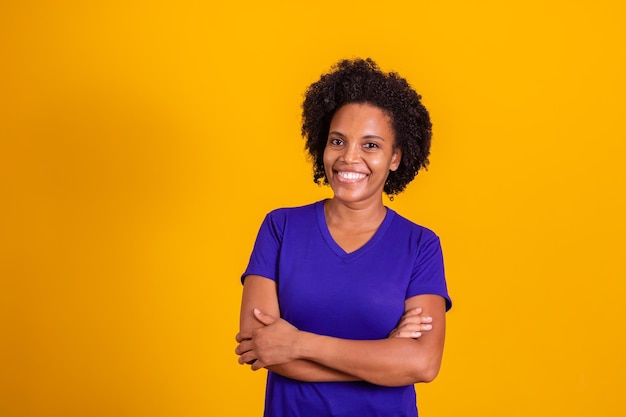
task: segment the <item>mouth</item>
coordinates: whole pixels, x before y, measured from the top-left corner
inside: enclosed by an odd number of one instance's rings
[[[335,171],[338,178],[341,180],[348,182],[356,182],[361,180],[367,177],[367,174],[357,172],[349,171]]]

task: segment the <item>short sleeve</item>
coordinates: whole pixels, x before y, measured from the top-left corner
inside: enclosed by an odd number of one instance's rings
[[[450,309],[452,305],[448,292],[445,275],[442,250],[439,238],[434,233],[426,238],[423,243],[420,242],[418,253],[413,269],[406,297],[407,299],[416,295],[431,294],[442,296],[446,302],[446,312]]]
[[[280,217],[276,211],[268,214],[265,218],[259,230],[247,268],[240,278],[242,283],[247,275],[259,275],[276,281],[278,276],[278,270],[280,250],[283,234],[283,230],[284,222],[280,222]]]

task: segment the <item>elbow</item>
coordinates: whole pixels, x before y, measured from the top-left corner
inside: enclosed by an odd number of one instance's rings
[[[369,382],[380,385],[392,387],[411,385],[418,383],[426,383],[431,382],[435,379],[439,372],[440,366],[440,361],[416,361],[410,366],[404,368],[402,372],[392,377],[387,376],[381,380],[376,379],[368,380]]]
[[[437,376],[439,372],[441,363],[440,357],[439,359],[422,360],[416,361],[412,370],[411,375],[412,383],[428,383],[433,381]]]
[[[424,368],[415,382],[418,383],[427,383],[431,382],[435,379],[439,372],[439,367],[437,366],[432,366],[425,369]]]

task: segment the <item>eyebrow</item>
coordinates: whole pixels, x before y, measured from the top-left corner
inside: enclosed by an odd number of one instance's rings
[[[375,135],[366,135],[361,138],[363,139],[377,139],[382,140],[384,141],[385,139],[379,136]],[[336,131],[331,131],[330,130],[329,135],[334,134],[343,137],[345,137],[345,135],[340,132]]]

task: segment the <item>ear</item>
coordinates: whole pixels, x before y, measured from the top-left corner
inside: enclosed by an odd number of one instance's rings
[[[394,147],[390,167],[390,171],[396,171],[398,168],[400,164],[402,155],[402,151],[400,147]]]

